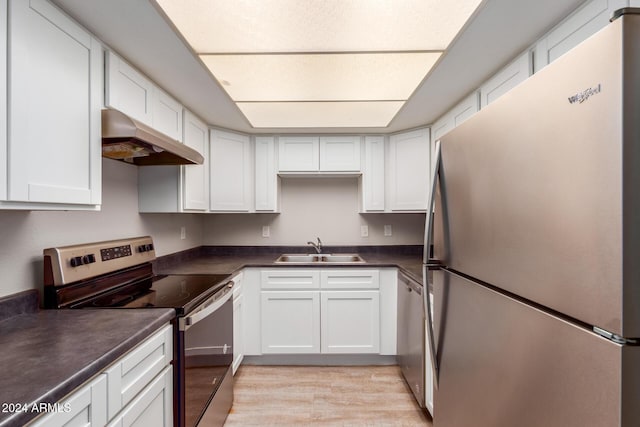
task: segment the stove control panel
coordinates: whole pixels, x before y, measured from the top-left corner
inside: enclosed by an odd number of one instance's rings
[[[57,286],[91,278],[155,260],[155,249],[151,236],[141,237],[53,248],[44,249],[45,285]]]

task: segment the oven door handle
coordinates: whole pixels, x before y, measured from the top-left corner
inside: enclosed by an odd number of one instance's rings
[[[214,295],[202,304],[190,315],[179,319],[179,330],[184,331],[210,315],[220,308],[225,303],[230,299],[233,294],[234,281],[229,281],[223,289],[224,290],[218,292],[218,294],[222,293],[222,296]]]

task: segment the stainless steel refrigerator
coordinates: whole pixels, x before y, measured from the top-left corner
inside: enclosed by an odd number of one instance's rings
[[[440,139],[434,189],[431,193],[436,208],[426,234],[433,237],[433,256],[442,266],[432,269],[435,308],[427,342],[435,361],[434,427],[640,426],[640,14],[629,8],[605,28]]]

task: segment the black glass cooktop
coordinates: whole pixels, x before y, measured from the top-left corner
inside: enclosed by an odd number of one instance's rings
[[[215,293],[219,289],[226,285],[229,274],[218,274],[214,275],[160,275],[126,285],[84,302],[76,307],[108,307],[115,308],[119,307],[134,308],[151,307],[174,308],[181,314],[189,312],[204,300]]]

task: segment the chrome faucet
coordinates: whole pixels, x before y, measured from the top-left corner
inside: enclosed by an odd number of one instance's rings
[[[320,254],[322,251],[322,243],[319,237],[317,237],[317,243],[310,241],[309,241],[306,243],[312,246],[313,246],[317,253]]]

